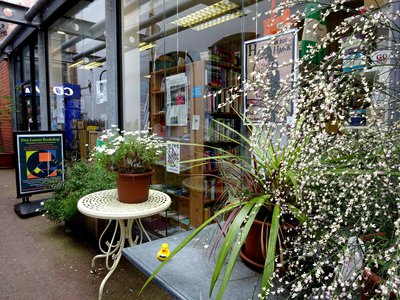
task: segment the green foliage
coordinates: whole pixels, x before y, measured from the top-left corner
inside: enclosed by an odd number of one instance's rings
[[[45,202],[46,215],[49,220],[57,222],[63,222],[72,220],[77,217],[79,213],[77,207],[77,203],[80,198],[91,193],[102,190],[115,188],[115,174],[100,167],[95,164],[86,162],[74,162],[67,168],[64,182],[53,182],[50,184],[54,191],[52,196],[49,200]]]

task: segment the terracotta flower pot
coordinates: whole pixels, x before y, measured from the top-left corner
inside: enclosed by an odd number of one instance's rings
[[[262,272],[264,267],[267,251],[268,239],[269,239],[270,223],[262,221],[255,219],[250,229],[246,239],[245,243],[240,251],[240,256],[247,265],[254,270]],[[283,262],[284,260],[282,252],[280,249],[283,249],[287,246],[283,244],[283,242],[288,233],[289,228],[293,228],[294,226],[287,224],[283,225],[280,225],[279,236],[276,247],[276,254],[280,256],[279,261]],[[280,272],[285,272],[284,267],[280,268]]]
[[[149,193],[150,184],[151,182],[151,178],[154,172],[152,170],[151,172],[136,174],[123,174],[119,173],[117,177],[117,183],[118,197],[120,202],[127,203],[139,203],[147,201]]]
[[[375,290],[380,287],[378,286],[385,281],[384,280],[384,279],[375,273],[371,271],[372,272],[366,272],[368,271],[364,270],[362,276],[364,282],[364,286],[361,298],[361,300],[366,300],[370,299],[375,296],[376,296]],[[397,299],[396,294],[392,291],[392,293],[391,291],[388,299],[393,300]]]

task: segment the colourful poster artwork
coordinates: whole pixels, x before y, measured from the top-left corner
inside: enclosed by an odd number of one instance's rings
[[[63,133],[39,133],[28,132],[24,133],[18,132],[15,136],[17,159],[17,195],[21,197],[49,191],[48,181],[56,179],[64,180],[64,140]]]

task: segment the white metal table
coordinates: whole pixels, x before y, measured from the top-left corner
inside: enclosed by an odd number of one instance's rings
[[[99,239],[99,247],[102,253],[95,256],[92,260],[92,273],[96,273],[95,266],[95,261],[99,258],[106,258],[106,266],[109,271],[101,283],[99,291],[99,299],[101,299],[105,284],[116,268],[122,255],[122,250],[127,239],[130,247],[142,242],[144,234],[150,242],[151,240],[144,228],[140,219],[146,217],[154,215],[166,210],[171,205],[171,200],[169,196],[162,192],[154,190],[149,190],[149,197],[147,201],[141,203],[133,204],[119,202],[116,188],[97,192],[87,195],[79,200],[77,206],[79,211],[83,214],[87,216],[99,219],[105,219],[109,220],[108,224]],[[115,228],[111,240],[104,242],[108,249],[103,249],[102,243],[105,233],[112,222],[115,221]],[[132,228],[134,222],[138,225],[139,232],[134,241],[132,237]],[[111,257],[112,265],[110,266],[109,261]],[[117,239],[118,227],[120,233]]]

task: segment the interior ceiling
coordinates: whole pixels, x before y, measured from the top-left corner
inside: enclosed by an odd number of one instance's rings
[[[61,46],[56,49],[52,50],[52,54],[54,55],[71,47],[85,39],[97,40],[103,42],[99,45],[93,46],[93,49],[86,49],[84,53],[74,53],[72,63],[85,56],[89,56],[105,47],[105,39],[104,35],[105,29],[105,20],[95,23],[73,17],[78,15],[83,8],[89,5],[92,1],[85,1],[77,6],[60,20],[59,25],[59,30],[69,34],[70,38],[64,42]],[[200,1],[184,0],[180,0],[178,5],[174,5],[164,9],[163,5],[155,15],[149,14],[148,7],[146,9],[146,16],[140,16],[141,21],[138,26],[133,26],[123,33],[127,36],[136,36],[138,32],[174,16],[179,12],[179,18],[192,13],[193,9],[202,5],[203,7],[213,5],[221,0],[206,0]],[[150,36],[142,34],[140,36],[140,41],[150,43],[180,31],[187,30],[188,28],[175,25],[174,27],[156,32]],[[149,5],[149,1],[143,0],[129,2],[122,10],[127,14],[140,10],[138,6]],[[238,5],[237,9],[241,9],[242,0],[229,0]],[[246,6],[254,4],[257,0],[248,0],[244,2]],[[79,30],[73,27],[79,25]],[[165,3],[174,3],[172,0]],[[137,43],[134,45],[137,47]],[[98,59],[97,55],[95,58]]]
[[[176,1],[160,0],[161,1],[137,0],[135,1],[130,1],[124,6],[123,11],[129,12],[142,9],[146,12],[146,16],[140,16],[140,21],[139,26],[135,28],[135,32],[125,32],[125,34],[136,34],[140,31],[150,27],[164,20],[172,17],[178,13],[180,17],[184,16],[190,13],[193,8],[199,5],[209,6],[221,0],[203,0],[199,1],[187,0],[180,0],[177,6]],[[67,14],[61,19],[65,21],[60,26],[60,30],[69,34],[70,38],[63,43],[56,52],[62,50],[64,51],[75,43],[78,43],[85,39],[91,39],[103,42],[105,41],[104,33],[105,29],[105,24],[104,20],[97,23],[90,22],[76,18],[80,12],[93,3],[93,0],[80,1],[81,2],[66,13]],[[173,29],[167,27],[165,32],[157,32],[149,36],[141,35],[141,41],[149,43],[164,37],[189,28],[176,26]],[[11,24],[2,18],[5,15],[0,13],[0,45],[15,24]],[[17,4],[18,13],[24,13],[28,9]],[[245,6],[254,4],[257,0],[245,0]],[[236,3],[240,9],[242,4],[242,0],[229,0]],[[15,5],[6,1],[0,0],[0,4]],[[74,24],[79,24],[80,30],[74,30]],[[25,18],[18,15],[14,23],[18,24],[16,20]],[[29,26],[37,26],[32,24],[23,24]],[[155,7],[151,7],[153,2]],[[153,12],[149,11],[153,8]]]

